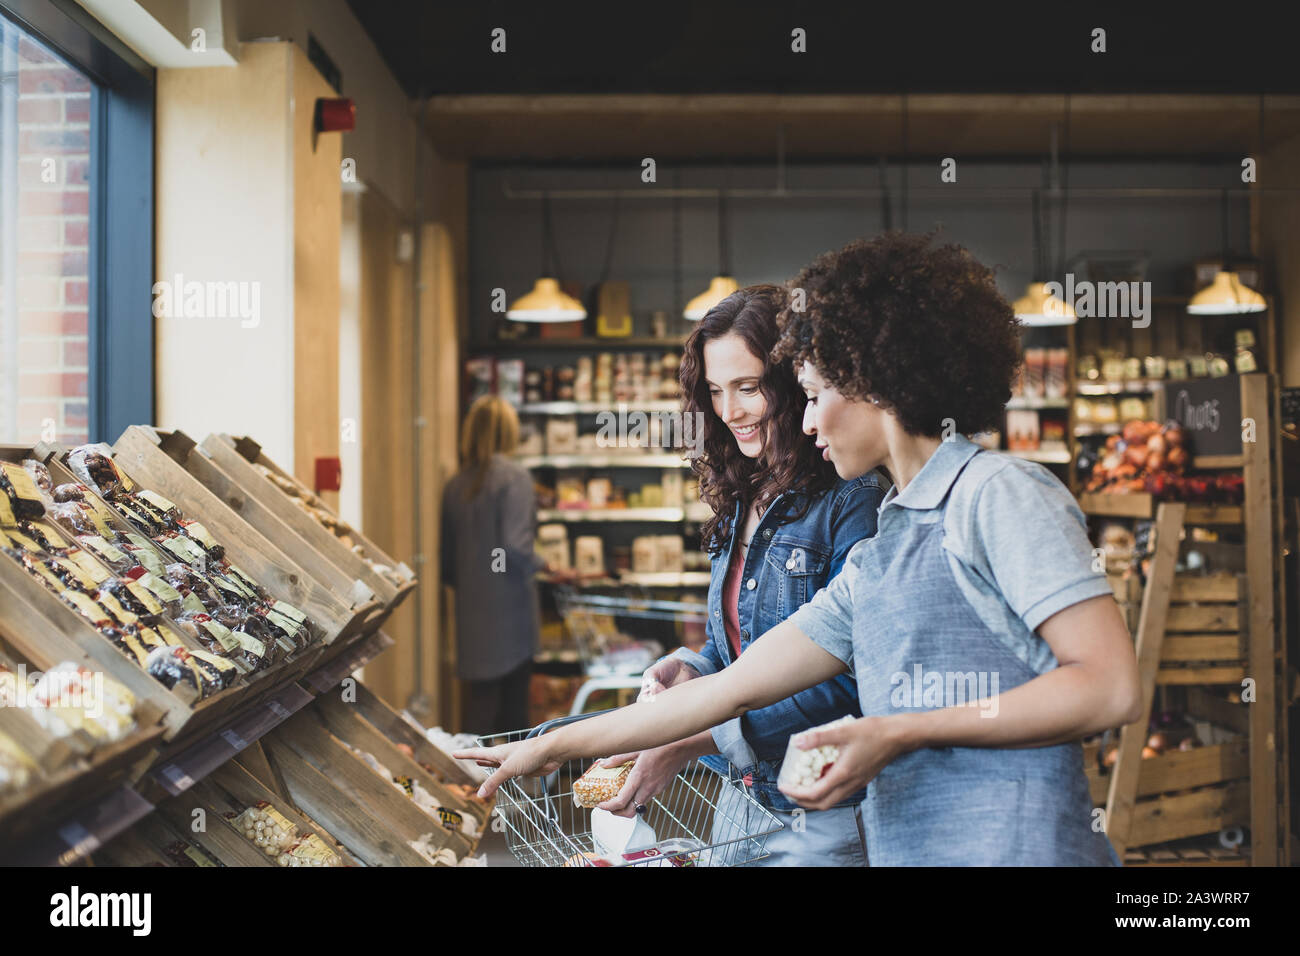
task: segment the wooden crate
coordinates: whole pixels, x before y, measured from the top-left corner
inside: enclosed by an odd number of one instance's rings
[[[163,439],[170,455],[235,513],[285,553],[292,556],[310,575],[354,609],[369,608],[369,613],[360,629],[367,632],[374,630],[386,616],[397,589],[367,567],[338,541],[308,540],[244,488],[206,448],[197,445],[185,450],[183,433],[172,433]],[[325,551],[326,547],[341,548],[351,561]],[[270,484],[254,472],[253,476],[262,484]],[[250,469],[241,457],[231,455]]]
[[[292,501],[290,497],[253,466],[260,465],[288,481],[295,480],[264,454],[258,444],[249,438],[236,439],[224,434],[213,434],[204,439],[198,449],[220,470],[220,475],[208,468],[206,476],[195,471],[196,475],[235,510],[275,541],[287,531],[339,569],[345,575],[368,585],[384,605],[386,618],[416,586],[414,575],[404,563],[395,562],[364,535],[355,532],[356,543],[376,562],[390,567],[406,581],[399,585],[384,575],[373,570],[339,538]]]
[[[260,801],[266,801],[297,827],[303,835],[314,833],[339,855],[345,865],[355,866],[359,862],[333,835],[282,797],[272,792],[236,762],[230,761],[183,793],[159,804],[158,813],[174,828],[199,843],[227,866],[276,866],[274,860],[252,843],[226,818],[225,813],[238,813]],[[196,833],[193,826],[197,809],[204,810],[204,829]]]
[[[279,477],[298,486],[305,492],[311,493],[296,478],[269,458],[255,440],[246,436],[236,438],[226,434],[214,434],[205,439],[203,446],[221,464],[229,462],[231,475],[240,481],[245,473],[251,479],[246,490],[257,495],[292,527],[303,527],[304,536],[315,533],[307,530],[299,519],[305,519],[313,527],[323,532],[348,554],[353,554],[339,539],[290,501],[287,495],[273,483],[265,478],[252,465],[261,465]],[[371,559],[394,570],[406,583],[396,587],[395,606],[416,586],[416,579],[413,572],[404,562],[398,561],[357,529],[353,528],[353,538]],[[236,457],[245,464],[246,472],[235,462]],[[337,519],[338,515],[326,507],[330,514]],[[362,561],[360,565],[370,571]]]
[[[1248,651],[1247,618],[1241,609],[1248,606],[1246,576],[1225,573],[1206,576],[1176,575],[1173,580],[1161,648],[1160,667],[1156,675],[1156,685],[1174,685],[1232,683],[1239,684],[1246,675],[1245,659]]]
[[[165,852],[168,846],[180,841],[195,847],[200,842],[183,830],[178,830],[169,824],[161,814],[153,813],[120,834],[103,847],[93,853],[92,858],[94,865],[112,867],[135,867],[150,866],[173,867],[179,865]],[[208,858],[199,853],[194,853],[195,866],[209,866]],[[216,865],[225,865],[218,859]]]
[[[0,605],[0,629],[36,667],[46,668],[59,661],[50,661],[39,646],[47,639],[49,624],[40,622],[39,615],[61,622],[75,641],[86,642],[95,659],[106,667],[107,673],[125,684],[139,698],[152,699],[165,717],[167,742],[193,736],[223,719],[249,695],[263,696],[285,680],[295,678],[319,653],[308,647],[274,667],[252,674],[243,673],[233,685],[201,700],[185,685],[168,691],[94,629],[85,618],[63,602],[10,559],[0,561],[0,587],[24,596],[7,607]],[[56,484],[78,480],[57,457],[60,451],[49,446],[26,449],[10,446],[0,449],[0,458],[16,461],[26,457],[43,461]],[[88,487],[86,497],[102,506],[102,512],[112,531],[135,532],[135,528]],[[175,642],[192,650],[201,648],[193,639],[164,615],[158,627]],[[90,552],[89,559],[111,575],[111,569]],[[157,557],[166,564],[173,559],[155,550]],[[60,536],[67,537],[66,532],[58,528]],[[137,681],[141,674],[148,684]],[[81,626],[67,625],[74,620]]]
[[[1241,738],[1224,744],[1200,747],[1190,751],[1174,751],[1141,760],[1132,828],[1128,840],[1130,846],[1145,846],[1217,832],[1225,827],[1249,825],[1249,743]],[[1111,777],[1096,766],[1095,751],[1092,760],[1085,758],[1085,769],[1094,805],[1105,806]]]
[[[397,744],[362,715],[357,703],[346,703],[337,691],[321,696],[313,706],[323,723],[335,737],[372,754],[381,763],[400,775],[406,775],[420,782],[443,806],[474,817],[481,833],[491,814],[491,805],[465,796],[451,786],[436,772],[440,765],[431,763],[434,772],[425,769],[421,762],[398,749]],[[425,740],[425,747],[437,750]],[[477,837],[469,841],[477,846]],[[408,744],[415,753],[415,745]]]
[[[262,739],[264,748],[275,763],[295,804],[335,833],[354,854],[370,866],[428,866],[429,862],[408,844],[430,834],[430,843],[436,848],[450,847],[459,859],[471,852],[470,841],[462,834],[447,830],[335,738],[314,712],[308,708]]]
[[[353,608],[347,595],[336,595],[233,511],[167,453],[171,447],[192,448],[194,443],[180,433],[161,433],[144,426],[130,426],[113,446],[114,461],[131,480],[172,500],[185,514],[202,522],[225,549],[230,562],[247,570],[267,591],[307,613],[321,630],[324,643],[361,631],[375,609],[372,602]]]
[[[129,785],[139,779],[156,758],[164,730],[160,724],[143,727],[121,741],[100,747],[87,757],[74,759],[48,775],[43,775],[25,790],[0,800],[0,856],[6,844],[24,839],[81,806],[86,805],[122,785]]]
[[[412,748],[418,762],[435,767],[439,777],[448,782],[478,787],[481,782],[452,757],[433,744],[405,720],[385,702],[359,682],[356,687],[357,696],[355,706],[362,717],[394,743],[404,743]]]

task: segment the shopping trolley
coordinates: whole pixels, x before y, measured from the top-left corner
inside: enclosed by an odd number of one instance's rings
[[[722,774],[695,760],[645,807],[643,819],[655,831],[657,847],[670,840],[670,847],[624,863],[628,865],[688,866],[739,866],[765,858],[767,838],[785,826],[779,819],[750,796],[739,777]],[[594,760],[571,760],[547,777],[514,777],[499,788],[491,826],[503,829],[508,849],[523,866],[606,866],[605,859],[593,860],[585,854],[601,852],[592,835],[591,810],[577,806],[573,798],[573,786]],[[531,738],[554,728],[599,714],[582,714],[558,718],[531,729],[478,737],[480,747],[490,747]]]
[[[556,585],[555,590],[556,605],[566,627],[575,640],[586,678],[571,707],[571,715],[582,714],[591,693],[601,690],[632,690],[641,687],[641,674],[664,653],[664,645],[649,637],[643,621],[671,622],[675,625],[696,624],[703,626],[707,618],[705,604],[682,601],[655,600],[638,594],[612,595],[580,591],[570,585]]]

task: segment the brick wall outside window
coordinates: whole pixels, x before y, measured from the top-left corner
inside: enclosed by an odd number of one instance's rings
[[[9,97],[10,109],[0,111],[0,137],[16,138],[16,170],[5,169],[0,192],[12,190],[17,203],[3,203],[0,224],[0,441],[33,443],[53,431],[55,440],[65,444],[85,442],[88,436],[88,247],[90,188],[91,86],[85,75],[69,67],[27,36],[18,36],[15,62],[12,25],[0,20],[5,40],[4,84],[16,84],[17,98]]]

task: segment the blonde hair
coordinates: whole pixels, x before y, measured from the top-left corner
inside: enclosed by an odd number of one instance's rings
[[[486,474],[486,470],[493,454],[511,454],[519,444],[519,419],[511,403],[496,395],[484,395],[475,400],[466,415],[462,427],[460,449],[462,468],[473,475],[465,495],[465,501],[474,498],[480,491]]]

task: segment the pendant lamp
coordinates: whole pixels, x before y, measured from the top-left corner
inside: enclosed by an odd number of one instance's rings
[[[1240,282],[1238,273],[1221,268],[1216,274],[1211,284],[1194,295],[1187,306],[1187,312],[1191,314],[1210,315],[1249,313],[1265,311],[1267,305],[1264,296]],[[1228,235],[1228,191],[1224,189],[1222,195],[1222,219],[1224,262],[1226,267],[1229,258]]]
[[[718,196],[718,225],[719,273],[712,278],[707,289],[690,300],[683,312],[684,318],[694,321],[702,319],[710,309],[739,288],[737,281],[731,276],[728,259],[728,248],[726,242],[726,220],[724,194],[720,189]]]
[[[514,302],[506,312],[506,319],[528,322],[570,322],[586,319],[587,313],[581,302],[563,291],[550,269],[551,252],[553,240],[549,201],[549,197],[543,193],[542,206],[542,276],[537,279],[532,290]]]

